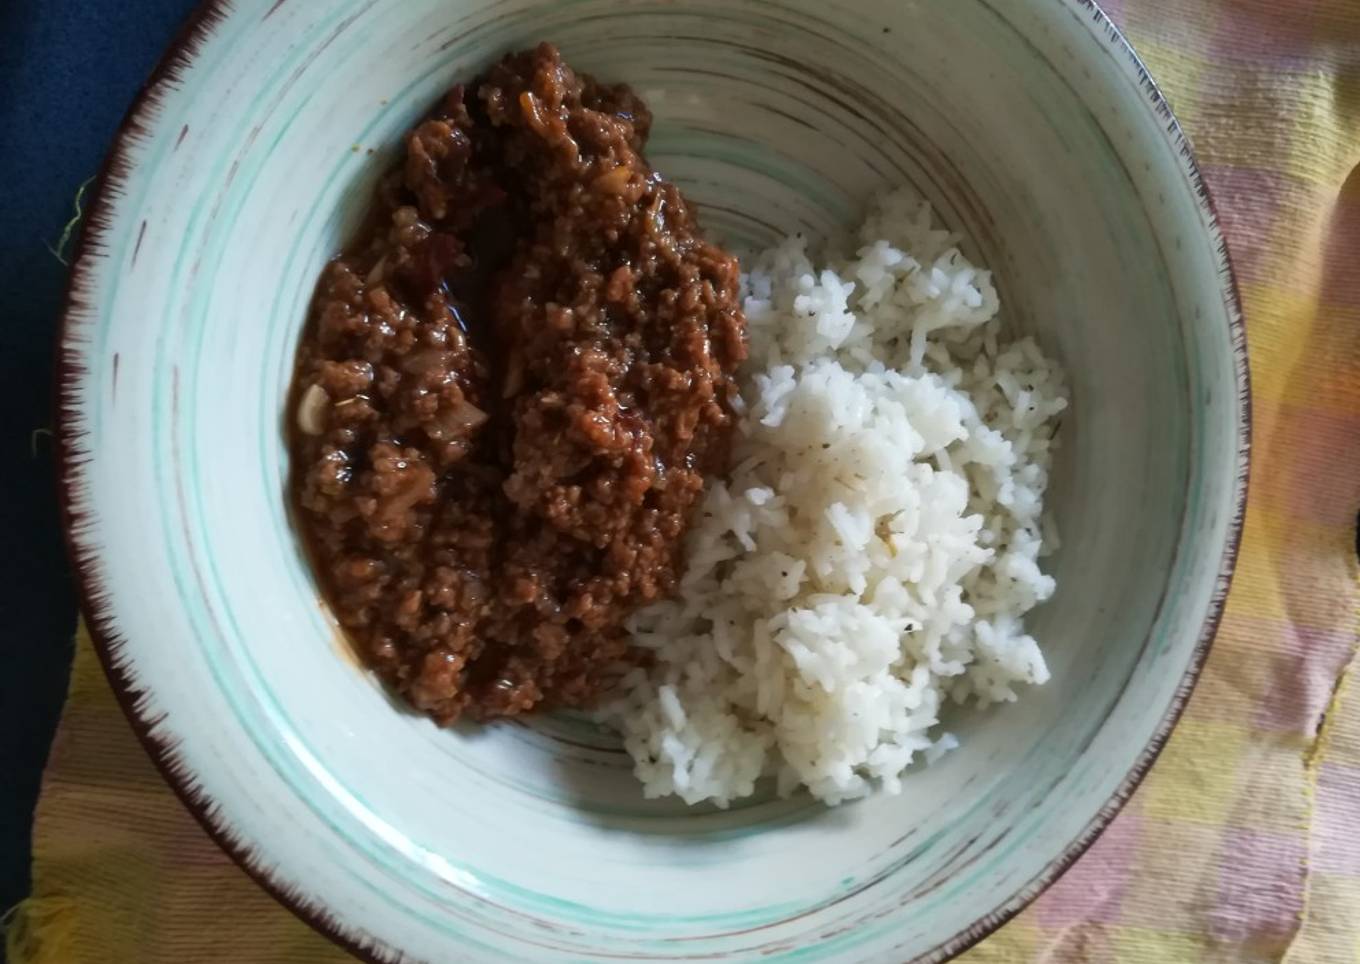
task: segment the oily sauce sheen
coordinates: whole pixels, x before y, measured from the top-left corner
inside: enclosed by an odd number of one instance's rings
[[[547,44],[502,59],[476,85],[454,88],[430,116],[406,136],[404,161],[380,183],[365,234],[322,273],[299,358],[294,389],[293,487],[300,523],[335,614],[371,666],[414,706],[442,722],[516,715],[541,704],[588,706],[631,656],[622,623],[635,609],[671,593],[681,565],[683,537],[708,475],[725,467],[736,389],[733,375],[745,355],[736,258],[703,240],[680,192],[652,171],[642,155],[652,117],[630,89],[575,74]]]

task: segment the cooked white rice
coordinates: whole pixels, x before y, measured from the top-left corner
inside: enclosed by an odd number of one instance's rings
[[[1016,684],[1040,684],[1049,678],[1040,647],[1023,629],[1023,615],[1055,591],[1037,561],[1054,540],[1041,534],[1041,515],[1057,418],[1067,405],[1062,375],[1030,339],[1003,343],[991,277],[962,257],[955,236],[933,226],[932,210],[919,196],[904,190],[885,199],[862,228],[858,253],[819,269],[810,262],[803,238],[793,238],[755,259],[745,280],[752,355],[741,385],[745,401],[730,478],[712,485],[688,541],[688,567],[678,597],[637,614],[630,627],[637,644],[655,652],[654,666],[632,671],[605,717],[620,729],[648,796],[678,795],[690,804],[709,799],[722,806],[754,792],[758,777],[773,775],[782,794],[803,786],[830,805],[880,790],[898,794],[904,772],[918,758],[929,762],[958,743],[937,726],[946,699],[984,705],[1016,699]]]

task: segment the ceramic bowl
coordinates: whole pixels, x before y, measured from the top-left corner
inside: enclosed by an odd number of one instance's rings
[[[174,786],[228,851],[295,911],[360,954],[379,960],[942,960],[1010,917],[1082,852],[1148,769],[1186,698],[1216,625],[1234,556],[1245,481],[1248,416],[1243,332],[1222,240],[1185,140],[1143,67],[1101,12],[1078,0],[235,0],[202,8],[131,111],[98,188],[76,265],[62,343],[60,436],[70,536],[103,660],[136,728]],[[1032,620],[1054,677],[1019,703],[956,720],[963,748],[909,779],[905,793],[832,809],[767,793],[725,812],[644,799],[613,736],[571,716],[448,732],[403,711],[353,659],[322,606],[285,507],[284,399],[317,271],[356,229],[376,176],[393,161],[403,131],[448,88],[507,50],[551,38],[577,67],[636,86],[657,114],[650,158],[700,204],[705,226],[736,244],[759,244],[794,230],[825,237],[854,224],[872,194],[911,181],[996,272],[1010,325],[1033,334],[1067,366],[1074,392],[1051,504],[1065,542],[1053,565],[1060,591]]]

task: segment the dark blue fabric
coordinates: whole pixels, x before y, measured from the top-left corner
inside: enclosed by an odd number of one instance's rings
[[[67,269],[48,248],[56,247],[78,189],[97,169],[132,97],[191,8],[194,0],[0,0],[0,400],[0,636],[4,662],[0,667],[0,910],[26,895],[29,879],[29,838],[33,803],[67,680],[75,615],[75,596],[59,532],[50,439],[54,343]]]

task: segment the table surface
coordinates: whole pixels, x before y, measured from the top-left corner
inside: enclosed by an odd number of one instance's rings
[[[30,822],[43,766],[66,686],[77,602],[58,526],[51,438],[55,332],[64,294],[66,268],[55,252],[81,184],[96,173],[127,106],[195,0],[16,0],[0,5],[0,205],[0,300],[7,316],[0,326],[0,380],[10,387],[11,404],[0,417],[0,531],[9,550],[0,554],[0,608],[7,665],[0,677],[0,809],[0,911],[28,893]]]

